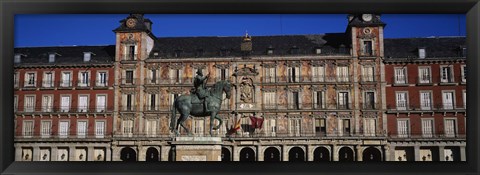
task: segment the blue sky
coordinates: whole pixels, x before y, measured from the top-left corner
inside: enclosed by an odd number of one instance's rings
[[[248,14],[227,14],[223,15],[211,14],[146,14],[145,16],[153,21],[153,33],[158,37],[199,36],[243,36],[247,30],[251,36],[268,35],[320,34],[344,32],[347,24],[347,14],[270,14],[266,15]],[[112,30],[119,26],[119,21],[129,14],[56,14],[52,15],[26,14],[15,16],[15,47],[61,46],[82,45],[111,45],[115,43],[115,36]],[[387,24],[384,34],[385,38],[400,38],[442,36],[466,36],[466,30],[465,14],[384,14],[381,19]]]

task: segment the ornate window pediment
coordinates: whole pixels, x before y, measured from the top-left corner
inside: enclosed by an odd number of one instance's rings
[[[377,112],[363,112],[363,115],[362,113],[363,118],[378,118],[378,116]]]
[[[124,120],[132,120],[132,121],[135,119],[135,115],[132,113],[121,113],[120,116],[121,119]]]
[[[262,91],[267,92],[276,92],[277,90],[277,88],[261,88]]]
[[[265,68],[276,68],[277,64],[278,63],[262,63],[261,66],[263,66]]]
[[[335,88],[337,90],[350,90],[353,88],[349,85],[344,86],[340,85],[335,85],[334,89]]]
[[[237,69],[235,71],[233,75],[236,76],[257,76],[259,74],[257,70],[256,68],[255,70],[255,67],[252,68],[244,66],[243,68]]]
[[[284,89],[291,92],[300,92],[304,89],[301,87],[288,87],[288,86]]]
[[[174,94],[182,94],[183,90],[180,88],[170,88],[172,89],[168,89],[167,92]]]
[[[326,62],[324,61],[311,61],[310,64],[311,65],[315,67],[324,66],[325,66]]]
[[[286,62],[286,65],[289,67],[300,67],[301,66],[301,62],[297,61],[290,61]]]
[[[180,63],[172,63],[168,64],[168,66],[171,70],[172,69],[178,70],[183,68],[184,66],[184,64]]]
[[[231,66],[228,64],[216,64],[213,66],[219,69],[227,69]]]
[[[208,66],[205,64],[197,64],[193,63],[195,64],[191,64],[191,67],[195,69],[204,69]]]
[[[326,91],[327,89],[327,87],[325,86],[318,86],[312,85],[310,89],[314,91]]]

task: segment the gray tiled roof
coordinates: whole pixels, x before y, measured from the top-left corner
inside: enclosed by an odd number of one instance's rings
[[[113,63],[115,56],[115,45],[109,45],[105,46],[69,46],[47,47],[29,47],[15,48],[14,51],[15,54],[23,54],[20,65],[45,64],[53,64],[57,65],[68,64],[104,64]],[[91,60],[88,62],[83,61],[84,56],[84,52],[92,52]],[[57,53],[54,63],[49,63],[49,53]]]
[[[384,48],[385,56],[386,60],[390,60],[398,58],[418,58],[418,48],[425,48],[426,54],[426,59],[430,59],[435,58],[435,59],[442,58],[459,57],[463,57],[461,48],[466,46],[466,37],[429,37],[427,38],[410,38],[388,39],[384,39]]]

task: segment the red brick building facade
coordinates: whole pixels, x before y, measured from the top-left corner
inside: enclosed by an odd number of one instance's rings
[[[114,96],[112,88],[113,82],[113,67],[109,51],[113,51],[114,46],[99,46],[97,47],[54,47],[20,48],[15,49],[15,92],[14,96],[15,116],[16,160],[29,161],[104,161],[109,160],[110,141],[113,121],[113,102]]]
[[[396,39],[392,39],[385,46],[391,51],[385,61],[385,70],[387,85],[386,90],[388,126],[388,137],[391,150],[391,160],[396,161],[465,161],[466,131],[466,66],[464,42],[464,38],[457,38],[446,37],[440,38]],[[405,42],[409,42],[411,44],[401,46]]]

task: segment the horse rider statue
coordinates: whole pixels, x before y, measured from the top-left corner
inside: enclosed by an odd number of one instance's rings
[[[194,80],[194,92],[200,100],[203,100],[204,104],[204,109],[205,113],[211,112],[209,111],[207,104],[208,104],[208,100],[207,99],[209,96],[206,85],[207,82],[209,77],[209,75],[208,73],[205,77],[204,74],[203,76],[202,69],[198,69],[196,73],[197,73]]]

